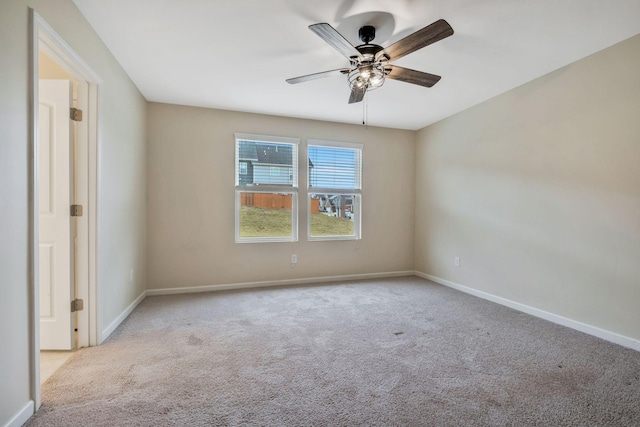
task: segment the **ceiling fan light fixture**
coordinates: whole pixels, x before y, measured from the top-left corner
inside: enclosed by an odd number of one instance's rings
[[[350,71],[348,75],[348,81],[350,89],[357,89],[374,90],[384,85],[385,75],[384,67],[380,64],[374,64],[372,65],[364,65]]]
[[[365,80],[369,80],[370,77],[372,72],[372,67],[370,66],[364,66],[359,69],[361,78]]]
[[[369,83],[372,88],[377,88],[383,85],[384,83],[385,78],[385,74],[383,70],[377,70],[377,71],[373,73],[369,80]]]

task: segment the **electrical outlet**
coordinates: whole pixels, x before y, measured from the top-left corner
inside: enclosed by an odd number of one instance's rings
[[[292,264],[296,264],[297,262],[297,256],[296,254],[292,254],[291,257],[291,262]]]
[[[455,257],[454,259],[454,263],[455,267],[460,267],[460,257]]]

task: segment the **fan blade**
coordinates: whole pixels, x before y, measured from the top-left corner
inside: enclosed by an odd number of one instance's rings
[[[349,68],[345,68],[341,69],[338,69],[316,73],[287,79],[286,82],[290,84],[295,84],[317,79],[340,74],[348,74],[350,70]]]
[[[354,87],[351,92],[349,100],[349,104],[361,102],[363,100],[366,90],[366,88],[359,89]]]
[[[309,29],[315,33],[330,45],[337,50],[349,60],[353,57],[362,58],[362,56],[359,51],[336,30],[332,26],[327,23],[317,23],[309,26]]]
[[[376,54],[376,61],[385,54],[390,58],[389,61],[394,61],[406,55],[443,39],[452,35],[454,32],[452,28],[443,18],[417,31],[385,48]]]
[[[391,70],[385,77],[426,87],[431,87],[437,83],[441,78],[441,76],[431,74],[406,68],[390,65],[385,68],[386,71]]]

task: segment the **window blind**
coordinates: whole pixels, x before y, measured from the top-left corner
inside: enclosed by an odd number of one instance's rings
[[[351,147],[340,145],[322,145],[310,142],[308,146],[308,188],[318,192],[325,191],[352,193],[357,192],[361,189],[361,149],[357,147]]]

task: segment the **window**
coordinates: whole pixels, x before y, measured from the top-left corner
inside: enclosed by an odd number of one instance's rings
[[[236,134],[235,167],[235,178],[236,200],[235,205],[236,215],[235,242],[266,242],[297,241],[298,150],[299,139],[290,138],[243,134]]]
[[[359,239],[361,234],[361,191],[362,145],[356,144],[308,140],[308,159],[307,163],[308,171],[308,240]]]

